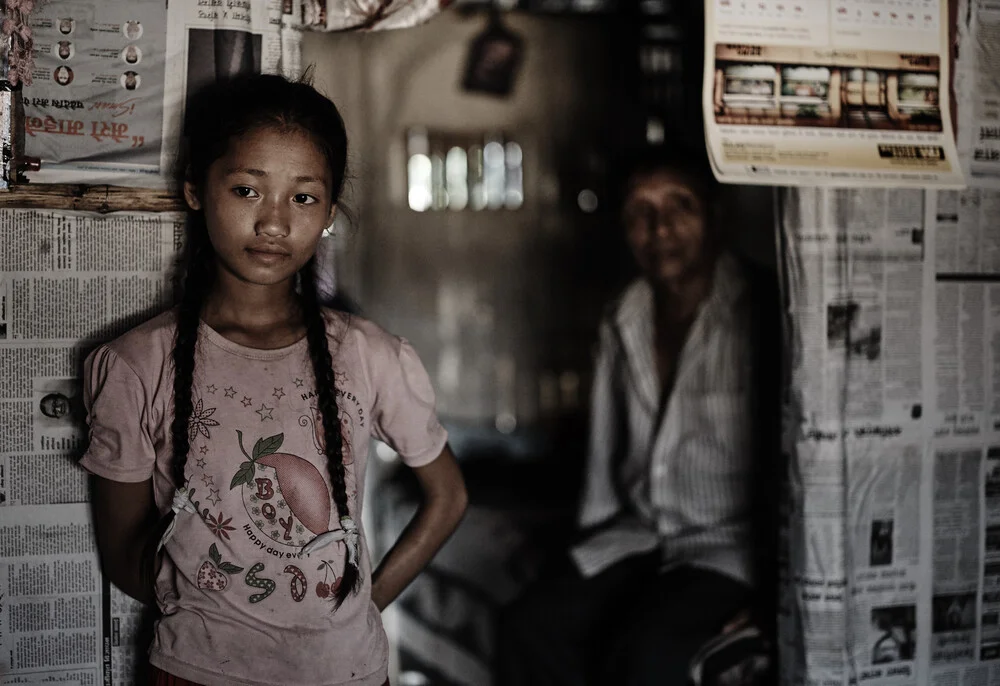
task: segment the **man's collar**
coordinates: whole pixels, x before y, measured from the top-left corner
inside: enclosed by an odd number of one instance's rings
[[[711,291],[699,308],[698,317],[704,316],[713,319],[726,317],[733,311],[733,305],[745,291],[746,283],[737,259],[728,253],[722,253],[716,262]],[[651,284],[644,278],[640,277],[627,288],[620,300],[613,317],[615,324],[622,329],[631,328],[639,322],[651,322],[653,314],[653,290]]]

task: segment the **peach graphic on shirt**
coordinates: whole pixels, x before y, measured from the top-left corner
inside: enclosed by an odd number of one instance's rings
[[[329,529],[331,510],[331,497],[327,486],[320,472],[312,463],[296,455],[278,452],[285,436],[281,434],[259,439],[255,444],[250,455],[245,451],[242,431],[237,431],[240,448],[246,458],[231,481],[230,489],[241,486],[244,505],[252,521],[265,536],[282,545],[301,547]]]
[[[209,550],[210,561],[205,561],[198,570],[196,577],[197,587],[204,590],[224,591],[229,583],[228,574],[236,574],[244,569],[227,561],[223,561],[216,545],[213,543]]]
[[[341,402],[338,399],[338,413],[341,426],[342,450],[343,464],[348,465],[353,464],[353,420]],[[300,426],[305,427],[311,426],[313,430],[313,441],[318,453],[325,454],[325,436],[323,431],[322,420],[319,410],[315,407],[310,407],[310,415],[300,416],[298,422]]]

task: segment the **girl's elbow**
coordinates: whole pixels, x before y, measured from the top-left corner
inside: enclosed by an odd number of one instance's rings
[[[469,502],[469,496],[464,482],[460,482],[454,493],[452,506],[456,521],[460,521],[463,517],[468,508]]]
[[[442,492],[437,499],[438,506],[443,513],[445,519],[449,522],[452,527],[456,527],[463,517],[468,507],[469,499],[467,490],[463,481],[459,481],[446,491]]]

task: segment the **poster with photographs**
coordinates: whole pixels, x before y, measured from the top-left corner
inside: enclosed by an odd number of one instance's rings
[[[32,84],[24,89],[27,154],[41,158],[46,173],[59,170],[79,174],[82,181],[95,173],[106,177],[133,176],[133,185],[158,185],[153,181],[142,183],[143,177],[154,179],[160,174],[166,41],[166,4],[157,0],[105,0],[86,2],[51,1],[40,5],[30,17],[35,37],[36,61]]]
[[[157,0],[49,0],[31,14],[37,54],[33,84],[24,89],[27,155],[42,158],[41,170],[28,174],[32,182],[111,184],[156,188],[169,186],[182,130],[181,112],[193,91],[214,81],[245,73],[286,73],[295,77],[300,66],[300,40],[290,38],[284,4],[279,0],[244,0],[167,3]]]

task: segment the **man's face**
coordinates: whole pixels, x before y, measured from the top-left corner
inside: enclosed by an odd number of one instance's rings
[[[56,81],[62,85],[66,85],[70,82],[69,73],[65,68],[61,68],[56,71]]]
[[[58,419],[63,417],[68,414],[70,409],[69,400],[64,396],[60,394],[54,394],[43,399],[41,410],[47,416]]]
[[[706,208],[700,194],[680,175],[669,170],[658,170],[634,176],[624,207],[623,216],[627,241],[641,272],[653,283],[681,278],[706,267]]]

